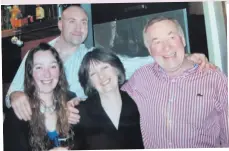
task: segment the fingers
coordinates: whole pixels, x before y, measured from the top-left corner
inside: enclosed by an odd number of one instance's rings
[[[68,110],[68,119],[69,123],[74,124],[78,123],[80,119],[79,110],[75,108],[71,107],[69,107]]]
[[[22,120],[22,116],[21,115],[18,107],[14,107],[17,105],[13,104],[12,103],[12,107],[14,111],[14,112],[18,118],[18,119]]]
[[[76,98],[74,98],[67,102],[67,106],[68,105],[73,107],[79,104],[80,102],[80,98],[74,97]]]
[[[199,62],[199,69],[197,70],[201,71],[205,68],[205,64],[206,65],[204,61],[200,60],[199,60],[198,64]]]
[[[77,124],[78,123],[80,119],[79,110],[74,107],[70,106],[69,105],[67,109],[68,115],[68,122],[71,124]]]
[[[76,124],[79,123],[80,117],[80,116],[76,114],[76,115],[70,117],[69,115],[68,119],[68,123],[72,124]]]
[[[78,123],[80,119],[79,110],[76,108],[74,107],[76,106],[80,103],[80,99],[76,97],[77,98],[74,98],[69,101],[68,100],[67,106],[68,118],[68,122],[71,124],[76,124]]]
[[[19,104],[19,103],[18,101],[17,105],[13,106],[14,111],[18,118],[21,120],[27,121],[31,119],[30,118],[31,115],[27,113],[26,109],[24,105]]]
[[[74,102],[74,106],[80,105],[79,104],[81,100],[75,99]]]
[[[209,63],[209,68],[216,70],[218,67],[213,64]]]
[[[29,104],[27,96],[22,92],[15,92],[12,94],[11,101],[12,107],[17,117],[21,120],[26,120],[24,121],[30,120],[32,112],[31,111],[30,104]]]
[[[71,124],[77,124],[79,122],[80,118],[79,114],[71,113],[70,111],[68,118],[68,122]]]
[[[73,107],[68,107],[68,110],[70,113],[79,114],[79,110],[77,108]]]
[[[24,103],[26,110],[26,111],[31,118],[32,112],[31,107],[29,103],[30,102],[25,101],[25,105]]]
[[[23,115],[22,117],[24,118],[22,119],[26,121],[31,119],[31,109],[29,103],[25,101],[24,103],[23,101],[23,106],[21,107],[21,111]]]
[[[67,107],[74,107],[74,103],[73,100],[67,102]]]

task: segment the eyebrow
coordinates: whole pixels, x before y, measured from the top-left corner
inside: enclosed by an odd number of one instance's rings
[[[153,37],[152,42],[158,40],[158,38],[154,38]]]
[[[167,34],[170,35],[175,34],[173,33],[175,32],[171,31]],[[152,42],[156,40],[158,40],[158,38],[154,38],[153,37]]]
[[[175,32],[174,31],[170,31],[168,34],[168,35],[175,34]]]
[[[62,18],[65,20],[76,20],[78,19],[72,18]],[[87,20],[89,19],[85,18],[80,21],[89,21]]]
[[[56,63],[57,64],[59,63],[55,60],[50,63],[51,64]],[[37,65],[42,65],[42,63],[36,63],[35,61],[34,66]]]

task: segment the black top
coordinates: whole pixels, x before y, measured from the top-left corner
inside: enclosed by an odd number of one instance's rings
[[[140,119],[138,109],[135,103],[129,96],[126,92],[121,91],[122,104],[122,108],[121,110],[118,131],[115,127],[109,117],[108,117],[101,104],[100,98],[98,96],[94,96],[89,98],[85,101],[81,102],[78,107],[80,116],[81,116],[80,121],[73,129],[75,133],[75,145],[74,149],[85,149],[89,150],[94,149],[144,149],[140,127]]]
[[[29,134],[30,130],[30,125],[28,121],[20,120],[17,117],[14,112],[12,108],[7,112],[3,125],[4,151],[26,151],[31,151],[32,149],[29,143],[29,138],[30,138]],[[46,136],[44,141],[47,142],[49,142],[47,148],[48,149],[50,149],[54,147],[51,143],[52,141]]]
[[[31,151],[32,149],[29,143],[29,138],[30,138],[29,134],[30,130],[30,125],[28,121],[20,120],[17,117],[14,112],[12,108],[6,113],[5,118],[3,125],[4,151]],[[53,141],[49,140],[48,134],[43,141],[47,142],[47,141],[51,143],[48,143],[47,149],[50,149],[54,147],[51,142]],[[68,92],[68,98],[69,100],[77,95],[73,94],[75,93],[70,92]]]

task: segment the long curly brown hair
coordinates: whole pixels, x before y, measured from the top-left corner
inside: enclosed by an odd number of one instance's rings
[[[57,126],[56,127],[57,132],[62,135],[67,135],[70,129],[70,125],[68,123],[66,109],[65,111],[66,106],[67,96],[66,96],[68,89],[68,82],[67,82],[62,61],[59,56],[58,52],[54,48],[49,45],[45,43],[40,43],[39,45],[31,50],[30,51],[25,62],[24,89],[25,94],[28,96],[29,100],[32,110],[32,116],[30,122],[29,121],[30,127],[30,145],[34,151],[43,150],[47,150],[47,146],[49,146],[49,142],[45,140],[45,138],[47,134],[45,126],[45,119],[44,115],[40,112],[40,105],[42,101],[41,100],[38,95],[38,94],[33,77],[33,64],[34,54],[39,51],[50,51],[55,58],[59,66],[60,72],[59,80],[54,90],[53,91],[54,98],[56,102]]]

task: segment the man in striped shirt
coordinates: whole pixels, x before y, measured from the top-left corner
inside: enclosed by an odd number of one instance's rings
[[[159,18],[150,20],[145,27],[143,33],[145,45],[156,63],[149,64],[142,67],[135,72],[127,83],[121,88],[124,90],[133,98],[138,106],[141,118],[141,127],[143,138],[145,148],[192,148],[215,147],[229,147],[228,118],[228,93],[227,78],[223,73],[217,70],[208,69],[198,73],[198,66],[184,57],[186,44],[182,28],[176,20],[161,17]]]

